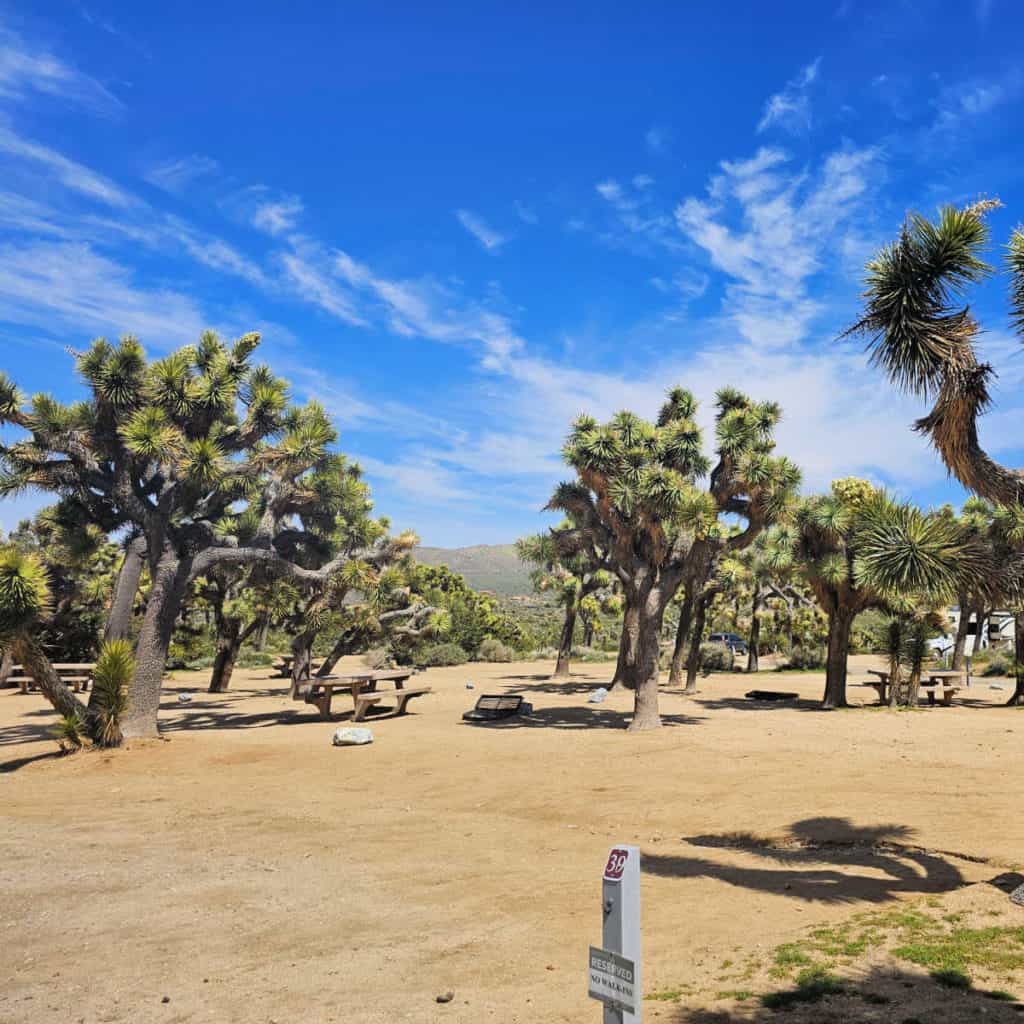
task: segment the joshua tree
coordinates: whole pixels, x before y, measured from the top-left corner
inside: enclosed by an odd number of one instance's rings
[[[926,515],[910,505],[897,504],[866,481],[850,478],[833,482],[831,495],[807,498],[797,511],[797,550],[804,573],[829,622],[824,708],[846,706],[846,673],[851,629],[856,616],[869,607],[892,608],[934,603],[949,597],[963,580],[990,571],[991,565],[982,546],[972,544],[946,515]]]
[[[566,520],[548,534],[539,534],[520,539],[516,544],[519,559],[534,565],[531,577],[535,589],[541,593],[552,593],[564,613],[554,677],[567,677],[570,673],[570,658],[577,619],[599,611],[598,597],[609,595],[614,583],[605,553],[589,543],[579,544],[580,536],[572,522]]]
[[[635,689],[632,731],[658,727],[658,664],[661,628],[666,607],[684,580],[697,591],[710,576],[715,554],[744,547],[774,517],[797,482],[799,473],[787,460],[771,457],[771,433],[780,413],[776,405],[757,404],[729,389],[719,393],[716,423],[718,462],[711,473],[709,489],[701,490],[695,483],[711,466],[701,450],[701,432],[694,422],[696,402],[690,393],[680,388],[671,391],[655,424],[623,411],[603,426],[587,415],[576,419],[564,449],[565,458],[577,475],[576,481],[559,485],[548,505],[571,516],[582,544],[606,553],[611,568],[621,583],[625,607],[623,627],[628,676]],[[742,517],[748,523],[743,531],[728,537],[719,518],[723,513]]]
[[[979,446],[977,419],[991,404],[989,385],[995,376],[991,366],[978,361],[975,349],[981,330],[968,305],[959,305],[966,290],[994,272],[982,258],[990,238],[984,216],[1001,203],[986,199],[961,209],[945,206],[934,222],[918,214],[910,215],[898,238],[868,263],[864,315],[849,331],[866,335],[873,358],[898,388],[934,400],[932,411],[915,423],[915,429],[928,436],[949,470],[964,486],[994,503],[1007,505],[1024,503],[1024,472],[999,465]],[[1017,228],[1011,236],[1005,257],[1010,280],[1010,318],[1018,333],[1024,332],[1024,229]]]
[[[149,364],[139,342],[125,337],[117,347],[99,339],[76,360],[90,393],[88,400],[66,406],[39,394],[27,408],[13,383],[0,376],[0,422],[16,424],[29,433],[27,439],[0,448],[4,471],[0,494],[35,486],[77,500],[90,521],[103,529],[132,528],[144,537],[151,580],[123,729],[126,736],[155,735],[164,664],[178,612],[192,580],[218,570],[241,565],[259,565],[271,576],[283,576],[310,587],[323,584],[354,556],[347,550],[311,569],[292,557],[302,550],[293,520],[309,503],[310,479],[325,462],[337,435],[323,409],[313,402],[302,408],[288,407],[286,384],[266,368],[249,365],[260,336],[251,333],[229,346],[207,331],[196,346],[188,346]],[[243,542],[233,531],[241,507],[253,510],[259,519],[251,539]]]

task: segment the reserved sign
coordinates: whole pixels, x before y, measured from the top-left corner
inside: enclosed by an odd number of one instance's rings
[[[636,990],[634,962],[613,952],[591,946],[589,950],[588,993],[590,997],[598,1000],[618,1010],[637,1014],[639,1007],[639,995]]]

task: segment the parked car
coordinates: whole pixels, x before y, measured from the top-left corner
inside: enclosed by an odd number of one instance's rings
[[[747,654],[748,650],[746,642],[743,638],[734,633],[712,633],[709,637],[709,642],[725,645],[731,649],[734,655],[743,655]]]
[[[955,643],[952,637],[944,634],[942,636],[928,640],[927,645],[929,649],[940,657],[944,657],[953,650]]]

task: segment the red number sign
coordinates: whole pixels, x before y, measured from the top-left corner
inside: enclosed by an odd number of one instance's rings
[[[628,851],[620,848],[615,848],[610,853],[604,872],[604,879],[612,881],[620,881],[628,858]]]

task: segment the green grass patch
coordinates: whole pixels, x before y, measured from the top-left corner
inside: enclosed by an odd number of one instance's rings
[[[769,1009],[788,1009],[799,1004],[814,1003],[828,996],[846,993],[846,989],[841,980],[821,966],[817,965],[805,969],[797,976],[795,988],[767,994],[761,997],[762,1006]]]
[[[716,998],[720,1000],[728,999],[740,1002],[749,1000],[755,998],[755,993],[748,990],[723,990],[718,992]]]
[[[948,932],[937,927],[918,935],[892,951],[895,956],[929,969],[933,972],[958,972],[966,974],[971,967],[992,971],[1012,971],[1024,968],[1024,928],[1000,927],[971,928],[954,926]]]
[[[691,986],[681,986],[676,988],[661,990],[649,993],[645,995],[644,1000],[673,1002],[677,1001],[692,991]]]

